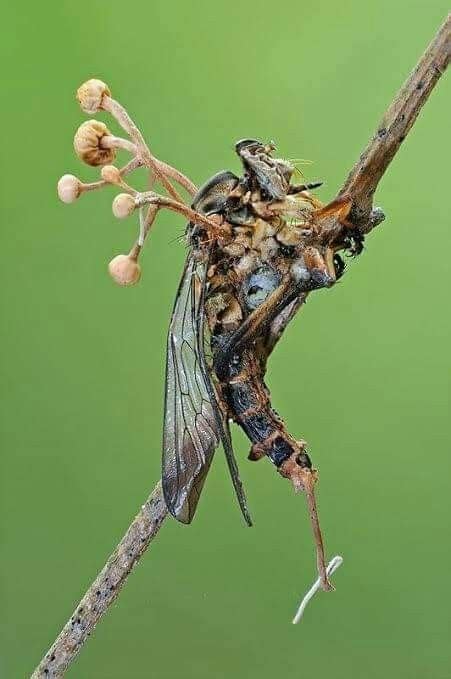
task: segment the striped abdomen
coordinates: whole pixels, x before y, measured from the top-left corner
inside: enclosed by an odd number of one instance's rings
[[[271,406],[268,389],[264,383],[259,362],[252,354],[246,352],[241,356],[234,356],[228,367],[227,375],[221,375],[222,391],[233,418],[241,427],[253,444],[249,458],[256,460],[266,455],[278,467],[294,453],[299,450],[299,446],[286,430],[283,422]]]

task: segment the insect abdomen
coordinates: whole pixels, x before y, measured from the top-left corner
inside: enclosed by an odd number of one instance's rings
[[[292,441],[284,426],[283,422],[273,409],[270,402],[268,392],[260,376],[256,361],[252,361],[253,365],[247,365],[246,369],[230,377],[223,386],[223,391],[233,418],[239,424],[253,444],[250,459],[259,459],[265,455],[278,467],[297,450],[296,442]],[[231,372],[237,373],[235,365]]]

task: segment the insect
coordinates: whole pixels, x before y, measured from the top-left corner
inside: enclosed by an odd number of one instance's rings
[[[291,480],[295,488],[306,491],[317,545],[318,566],[324,589],[330,588],[325,571],[322,541],[313,491],[316,475],[304,443],[289,434],[282,419],[272,408],[269,391],[264,381],[267,360],[285,326],[312,290],[332,286],[343,273],[343,261],[336,251],[355,247],[351,237],[346,242],[318,244],[314,218],[328,209],[339,210],[344,206],[324,207],[310,192],[321,183],[297,185],[290,183],[295,169],[289,162],[271,157],[275,146],[252,139],[238,141],[235,149],[243,164],[243,175],[239,177],[228,171],[219,172],[199,189],[191,208],[213,220],[215,228],[191,222],[187,226],[188,255],[176,298],[168,334],[162,474],[163,493],[170,513],[181,522],[191,523],[216,449],[222,443],[238,502],[248,526],[252,523],[231,442],[229,422],[234,421],[243,429],[251,443],[249,459],[255,461],[268,457],[283,476]]]

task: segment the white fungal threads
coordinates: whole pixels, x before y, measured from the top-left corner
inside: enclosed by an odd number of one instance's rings
[[[140,227],[139,228],[138,245],[142,248],[144,244],[146,228],[146,221],[144,209],[145,208],[141,207],[139,209],[139,223]]]
[[[297,624],[303,616],[306,606],[315,594],[321,587],[321,582],[319,577],[306,594],[302,600],[294,617],[292,621],[293,624]],[[327,575],[330,576],[340,567],[343,562],[343,558],[341,556],[337,555],[330,561],[326,569]]]

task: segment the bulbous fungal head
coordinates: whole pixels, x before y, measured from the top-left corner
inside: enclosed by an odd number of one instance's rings
[[[71,203],[75,202],[80,195],[82,191],[82,184],[78,178],[73,175],[69,174],[65,174],[59,179],[57,186],[57,190],[58,196],[61,201],[65,203]]]
[[[90,79],[82,84],[77,90],[76,97],[82,110],[86,113],[93,114],[102,109],[102,100],[105,95],[110,97],[111,93],[110,90],[106,84],[102,81],[97,79]]]
[[[108,183],[115,184],[119,184],[121,181],[121,174],[118,168],[113,165],[106,165],[102,168],[101,173],[102,179]]]
[[[102,138],[112,135],[106,125],[100,121],[92,120],[88,120],[79,127],[74,137],[74,149],[77,155],[82,161],[91,166],[97,166],[109,164],[115,160],[116,153],[114,148],[103,148],[101,144]]]
[[[134,197],[130,195],[125,193],[121,193],[116,196],[113,201],[112,205],[112,209],[113,213],[116,218],[123,219],[131,215],[136,207],[136,203]]]
[[[108,265],[108,269],[111,276],[116,283],[121,286],[130,286],[136,284],[139,280],[141,276],[141,267],[133,256],[121,254],[113,258]]]

